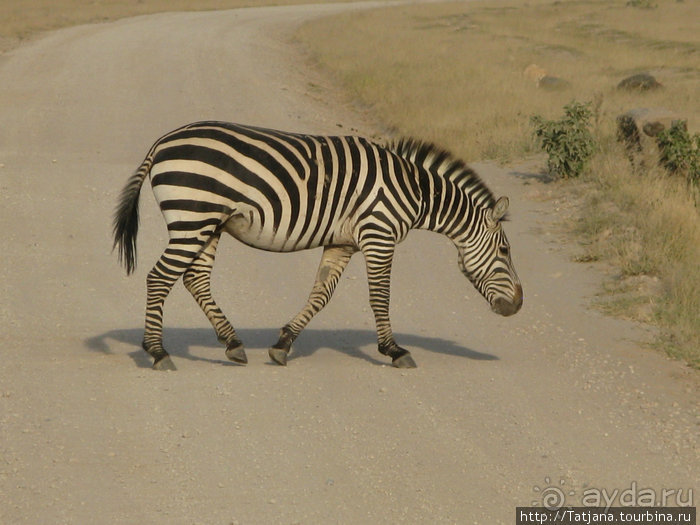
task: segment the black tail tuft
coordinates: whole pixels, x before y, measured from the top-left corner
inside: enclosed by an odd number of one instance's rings
[[[114,240],[113,249],[118,247],[118,259],[125,267],[128,275],[134,271],[136,264],[136,242],[139,224],[139,198],[141,186],[151,167],[150,155],[137,171],[129,180],[121,193],[118,205],[115,211],[113,227]]]

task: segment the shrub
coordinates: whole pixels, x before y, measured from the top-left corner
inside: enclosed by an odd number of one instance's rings
[[[546,120],[538,115],[532,117],[531,122],[535,129],[534,134],[540,142],[543,150],[548,154],[547,167],[549,172],[564,178],[576,177],[582,174],[595,149],[595,141],[589,127],[592,114],[589,103],[580,103],[573,101],[564,107],[564,117],[559,120]]]
[[[657,137],[660,154],[660,164],[671,173],[685,176],[691,184],[700,185],[700,134],[690,135],[684,122],[676,121],[667,129],[662,131]]]

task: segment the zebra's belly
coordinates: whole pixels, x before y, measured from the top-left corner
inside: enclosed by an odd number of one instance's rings
[[[263,224],[253,212],[246,213],[236,213],[222,226],[225,231],[238,240],[249,246],[267,251],[282,252],[289,252],[315,248],[327,245],[354,245],[351,229],[346,225],[338,225],[334,228],[330,228],[326,235],[306,236],[290,236],[285,232],[275,230],[271,224]]]

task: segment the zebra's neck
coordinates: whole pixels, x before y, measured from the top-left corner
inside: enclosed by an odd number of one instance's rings
[[[403,139],[392,146],[393,151],[414,165],[421,193],[421,207],[414,228],[425,229],[446,235],[454,241],[468,233],[469,225],[485,210],[494,206],[495,196],[475,172],[461,160],[432,144],[416,141],[412,139]]]

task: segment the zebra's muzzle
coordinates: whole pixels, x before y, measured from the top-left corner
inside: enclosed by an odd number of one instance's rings
[[[511,316],[519,311],[523,302],[523,295],[522,286],[518,284],[515,288],[515,292],[512,301],[502,298],[498,298],[491,304],[492,311],[503,316]]]

